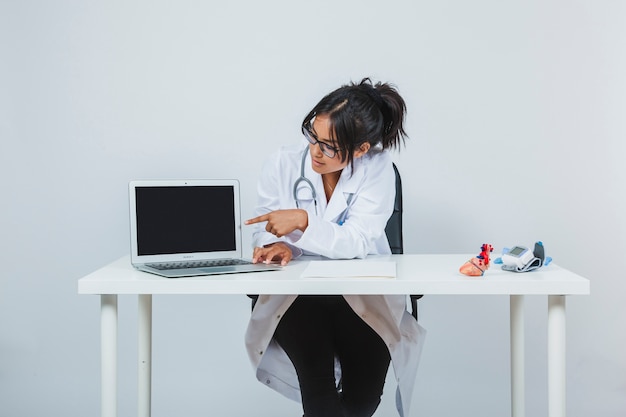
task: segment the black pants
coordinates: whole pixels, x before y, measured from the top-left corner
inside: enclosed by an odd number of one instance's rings
[[[380,402],[384,384],[390,361],[389,351],[380,336],[353,311],[342,296],[299,296],[290,307],[281,320],[274,334],[277,341],[286,352],[296,369],[300,386],[305,417],[369,417],[373,415]],[[339,360],[342,371],[341,393],[337,390],[334,373],[334,361],[335,355]]]

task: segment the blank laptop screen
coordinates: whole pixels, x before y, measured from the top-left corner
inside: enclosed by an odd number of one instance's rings
[[[137,187],[135,195],[136,201],[137,249],[139,256],[150,255],[227,251],[236,251],[236,243],[234,190],[233,186],[184,186],[178,187],[165,186],[161,187]]]

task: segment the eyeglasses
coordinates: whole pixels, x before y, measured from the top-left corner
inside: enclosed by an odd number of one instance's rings
[[[324,142],[318,140],[316,135],[311,129],[310,123],[302,126],[302,132],[305,137],[309,143],[313,145],[318,144],[320,148],[324,155],[328,156],[330,158],[334,158],[339,151],[339,149],[328,144]]]

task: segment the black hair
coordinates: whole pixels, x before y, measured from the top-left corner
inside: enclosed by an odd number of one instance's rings
[[[373,151],[399,147],[407,137],[403,124],[406,112],[406,104],[393,85],[386,83],[379,83],[373,84],[369,78],[363,78],[359,84],[352,82],[339,88],[325,96],[308,114],[303,121],[302,128],[306,130],[317,115],[325,115],[329,117],[331,128],[331,139],[336,141],[343,162],[347,159],[349,164],[352,164],[354,151],[365,142],[370,143],[370,152]]]

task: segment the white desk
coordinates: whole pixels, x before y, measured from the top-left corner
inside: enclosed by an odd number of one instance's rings
[[[300,279],[308,260],[293,261],[281,271],[221,276],[168,279],[137,271],[131,267],[129,257],[122,258],[80,279],[78,283],[78,293],[101,295],[101,319],[102,417],[116,417],[117,411],[117,294],[131,294],[139,296],[139,364],[138,417],[149,417],[151,412],[152,294],[375,294],[510,295],[510,312],[512,417],[524,417],[524,330],[523,295],[548,295],[548,385],[549,417],[566,417],[565,295],[589,295],[591,286],[588,280],[553,264],[530,273],[519,274],[503,271],[496,264],[482,277],[474,278],[461,275],[457,269],[473,255],[404,255],[367,258],[364,262],[389,258],[397,263],[397,279],[344,278]]]

